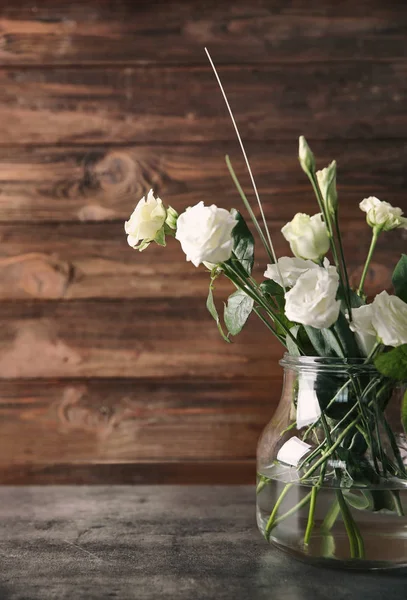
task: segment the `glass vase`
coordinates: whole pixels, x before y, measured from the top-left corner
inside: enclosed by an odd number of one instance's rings
[[[312,358],[286,355],[280,363],[284,368],[284,382],[281,400],[273,417],[259,440],[257,459],[257,520],[259,529],[268,542],[299,558],[322,565],[364,569],[384,569],[407,565],[407,442],[401,419],[401,405],[406,386],[388,379],[361,359]]]

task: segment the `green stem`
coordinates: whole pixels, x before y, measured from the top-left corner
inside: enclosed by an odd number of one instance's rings
[[[361,416],[359,415],[348,425],[338,437],[332,445],[327,451],[323,453],[320,459],[316,461],[308,471],[301,477],[301,481],[305,480],[313,474],[334,452],[348,433],[360,420]]]
[[[243,290],[246,294],[257,302],[268,314],[273,320],[277,322],[286,334],[286,335],[290,337],[297,347],[301,354],[305,355],[305,352],[297,340],[289,329],[275,312],[271,308],[257,287],[257,290],[249,281],[244,279],[242,275],[230,264],[226,263],[222,263],[222,267],[224,270],[226,275],[238,288]]]
[[[321,530],[325,532],[329,532],[332,528],[338,517],[340,512],[340,506],[338,500],[335,500],[328,511],[323,522],[321,526]]]
[[[363,290],[365,281],[368,271],[379,236],[381,231],[377,228],[373,228],[372,238],[367,258],[365,263],[357,293],[361,297],[363,294]]]
[[[271,262],[274,263],[273,255],[265,236],[256,217],[246,196],[243,190],[232,166],[229,156],[226,156],[225,158],[228,169],[234,183],[249,214],[263,244],[265,248]]]
[[[317,180],[314,172],[309,172],[308,175],[310,181],[317,199],[318,204],[323,216],[328,231],[331,250],[339,276],[341,286],[344,292],[345,300],[349,314],[351,314],[351,306],[349,294],[349,288],[345,284],[343,272],[346,270],[346,265],[341,263],[338,254],[335,242],[331,219],[329,213],[326,209],[323,197]]]
[[[342,353],[344,359],[345,357],[346,359],[346,351],[338,334],[333,325],[332,327],[331,325],[330,329]]]
[[[286,495],[293,486],[295,484],[287,484],[280,495],[275,504],[273,510],[270,515],[268,522],[266,526],[264,534],[268,542],[270,535],[271,530],[274,526],[274,523],[278,510],[282,503]]]
[[[312,460],[321,452],[326,445],[328,439],[325,439],[318,447],[309,454],[307,456],[298,466],[298,470],[301,470],[308,463]],[[354,404],[346,414],[334,427],[331,432],[332,433],[336,432],[348,419],[358,406],[357,404]],[[366,387],[362,395],[361,400],[369,394],[373,389],[381,380],[381,378],[377,378]],[[320,418],[313,424],[313,426],[307,429],[311,429],[319,422]],[[346,385],[348,385],[353,382],[350,378]],[[328,406],[330,407],[331,401]]]
[[[274,520],[271,528],[266,539],[269,540],[270,534],[272,529],[280,524],[284,520],[294,514],[304,506],[310,501],[312,492],[310,492],[304,496],[300,502],[299,502],[285,513],[279,517]]]
[[[307,525],[304,537],[304,545],[308,545],[314,527],[314,523],[316,504],[316,500],[319,489],[319,486],[314,486],[311,491],[309,512]]]
[[[336,490],[336,494],[342,516],[349,541],[351,558],[362,558],[364,554],[363,541],[357,528],[345,499],[341,490]]]
[[[253,307],[253,311],[258,317],[266,326],[275,336],[286,348],[286,344],[284,338],[278,334],[274,328],[272,326],[256,307]]]
[[[338,215],[337,211],[335,211],[334,222],[338,241],[339,249],[344,276],[345,280],[347,300],[350,322],[352,319],[352,309],[350,295],[350,290],[351,290],[350,286],[348,273],[346,263],[340,228],[339,226]]]
[[[399,473],[405,477],[407,477],[407,472],[396,440],[392,430],[385,417],[385,416],[381,410],[380,415],[381,419],[392,449],[394,455],[401,473]]]
[[[256,487],[256,495],[258,495],[262,490],[270,481],[270,479],[264,476],[260,476],[259,482],[258,483]]]

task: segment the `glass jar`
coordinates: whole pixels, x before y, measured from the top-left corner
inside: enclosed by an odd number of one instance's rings
[[[259,440],[257,459],[257,520],[260,531],[270,543],[299,558],[320,564],[353,568],[388,568],[407,565],[407,442],[401,419],[401,405],[406,386],[390,380],[379,373],[372,364],[366,365],[362,359],[312,358],[286,355],[280,363],[284,368],[284,382],[281,400],[273,417]]]

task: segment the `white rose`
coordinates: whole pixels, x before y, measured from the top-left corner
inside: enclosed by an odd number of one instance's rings
[[[365,305],[352,309],[352,320],[349,324],[350,328],[354,333],[359,347],[362,352],[365,356],[368,356],[375,346],[377,339],[377,335],[372,323],[373,311],[373,304]]]
[[[283,286],[279,273],[280,271],[285,287],[293,287],[302,274],[309,269],[318,268],[318,265],[312,261],[299,258],[287,257],[282,257],[277,260],[279,270],[276,264],[268,264],[267,269],[264,273],[265,277],[274,281]]]
[[[407,304],[396,296],[389,295],[385,290],[376,296],[372,304],[353,309],[352,314],[353,321],[350,325],[351,329],[357,333],[369,336],[373,336],[382,343],[387,346],[391,346],[396,347],[407,343]]]
[[[233,247],[232,231],[238,221],[226,210],[213,205],[205,207],[203,202],[200,202],[193,207],[188,209],[178,217],[176,235],[176,239],[180,241],[182,249],[186,255],[187,260],[191,261],[197,268],[201,262],[202,263],[218,264],[229,259],[232,253]]]
[[[322,215],[318,214],[311,216],[301,213],[297,213],[292,221],[286,224],[281,230],[284,237],[290,244],[291,250],[296,257],[316,261],[320,260],[328,251],[330,244],[326,225],[322,219]]]
[[[130,246],[137,249],[137,245],[140,244],[139,248],[144,249],[140,246],[145,246],[154,239],[163,227],[166,217],[166,210],[160,198],[155,198],[153,190],[150,190],[146,198],[144,197],[140,200],[133,212],[129,220],[125,222],[125,231],[128,235],[127,240]]]
[[[376,296],[372,304],[373,309],[372,324],[377,334],[378,339],[385,345],[395,347],[407,343],[407,304],[396,296],[389,295],[385,290]]]
[[[338,318],[340,309],[340,301],[335,299],[339,285],[339,277],[335,267],[330,266],[329,268],[318,267],[308,270],[301,275],[292,289],[285,294],[286,305],[285,306],[285,314],[289,320],[306,325],[309,325],[319,329],[331,327],[335,323]]]
[[[399,207],[394,207],[390,204],[375,197],[369,197],[360,202],[359,206],[361,210],[367,213],[366,219],[369,226],[379,228],[380,230],[389,231],[396,228],[402,228],[407,229],[407,219],[403,217],[402,218],[403,212]]]

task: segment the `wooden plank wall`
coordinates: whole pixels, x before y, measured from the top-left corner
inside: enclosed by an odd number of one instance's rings
[[[278,401],[281,374],[277,362],[282,351],[254,319],[231,347],[222,342],[203,304],[209,277],[186,262],[175,242],[164,251],[154,246],[140,256],[126,245],[122,223],[142,195],[152,185],[165,201],[181,209],[202,200],[230,207],[239,203],[225,166],[224,155],[229,152],[246,190],[250,189],[232,127],[203,50],[207,44],[217,64],[245,140],[279,254],[288,252],[278,230],[296,211],[316,212],[312,194],[297,162],[297,137],[305,133],[323,165],[335,157],[338,161],[340,198],[348,260],[356,281],[370,238],[357,202],[371,194],[406,208],[407,178],[407,5],[386,0],[320,0],[182,1],[92,0],[14,0],[0,5],[0,482],[248,481],[253,477],[256,440]],[[407,241],[401,232],[382,236],[369,279],[369,292],[390,284],[391,266]],[[259,250],[256,268],[260,277],[266,258]],[[225,281],[218,284],[220,297],[229,290]]]

